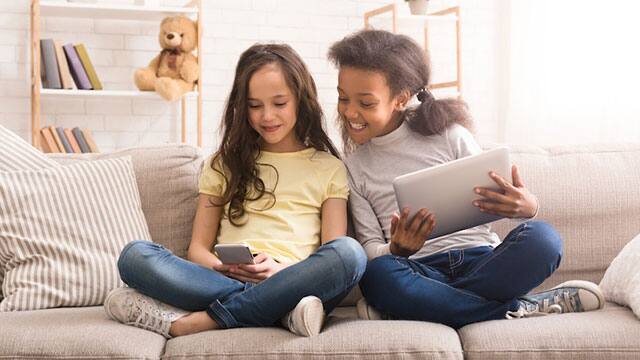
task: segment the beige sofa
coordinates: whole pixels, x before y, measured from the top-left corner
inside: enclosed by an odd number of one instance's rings
[[[0,314],[0,358],[33,359],[37,358],[184,359],[208,358],[223,359],[277,359],[288,358],[323,359],[341,358],[386,359],[640,359],[640,322],[629,309],[608,303],[604,310],[590,313],[557,315],[531,319],[491,321],[469,325],[457,331],[439,324],[408,321],[357,321],[354,306],[341,306],[331,314],[322,333],[312,338],[298,337],[281,328],[259,328],[212,331],[165,341],[160,335],[108,320],[101,307],[67,308]],[[640,231],[640,144],[561,147],[543,149],[535,147],[512,147],[513,160],[520,165],[526,184],[540,199],[542,206],[539,217],[556,227],[565,240],[565,253],[560,269],[542,287],[547,287],[568,279],[580,278],[598,282],[608,265],[624,244]],[[186,254],[197,195],[197,177],[203,158],[197,148],[181,145],[166,145],[99,155],[50,155],[62,163],[130,155],[133,159],[144,212],[154,241],[161,243],[182,257]],[[495,223],[495,228],[502,236],[514,225],[508,221]],[[353,305],[357,292],[345,301],[343,305]]]

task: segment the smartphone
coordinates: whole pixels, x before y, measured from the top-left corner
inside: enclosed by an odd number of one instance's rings
[[[249,246],[245,244],[217,244],[214,246],[214,250],[218,258],[225,264],[254,264],[253,254],[252,253]]]

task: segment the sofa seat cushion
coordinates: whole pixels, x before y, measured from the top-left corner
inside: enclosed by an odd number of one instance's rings
[[[367,321],[355,319],[355,306],[346,308],[337,308],[327,320],[322,332],[317,336],[306,338],[297,336],[282,328],[247,328],[210,331],[183,337],[170,339],[167,343],[163,359],[203,359],[207,358],[228,359],[322,359],[462,359],[463,355],[458,336],[454,330],[443,325],[422,322],[406,321]]]
[[[513,359],[598,359],[602,360],[621,359],[640,359],[640,322],[629,309],[608,302],[603,310],[584,313],[575,313],[524,319],[490,321],[468,325],[459,330],[460,337],[465,353],[465,359],[477,360],[484,359],[488,360]]]
[[[8,312],[0,313],[0,358],[21,359],[71,359],[160,359],[166,342],[162,336],[152,332],[121,324],[109,319],[101,306],[100,307],[64,308],[18,312]]]

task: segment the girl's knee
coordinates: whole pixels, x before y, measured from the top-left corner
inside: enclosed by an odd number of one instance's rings
[[[387,288],[390,286],[394,286],[395,280],[392,275],[399,264],[395,256],[391,255],[383,255],[368,262],[364,275],[360,284],[362,291],[373,296],[377,289]]]
[[[530,230],[532,238],[535,238],[537,243],[544,248],[544,250],[552,256],[562,256],[563,248],[563,242],[561,236],[552,226],[545,222],[539,221],[531,221],[526,223]]]
[[[367,264],[367,257],[362,245],[351,237],[344,236],[336,239],[325,245],[332,247],[337,253],[347,269],[353,269],[359,279],[365,271]]]
[[[139,266],[143,263],[143,259],[153,252],[157,251],[159,245],[149,241],[141,240],[134,240],[136,241],[129,242],[122,250],[118,259],[117,266],[122,279],[126,281],[126,274],[131,272],[134,267]]]

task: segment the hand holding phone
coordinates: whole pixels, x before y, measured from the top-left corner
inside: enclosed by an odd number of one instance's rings
[[[254,264],[253,254],[252,253],[249,246],[245,244],[217,244],[214,246],[214,250],[218,258],[224,264]]]

